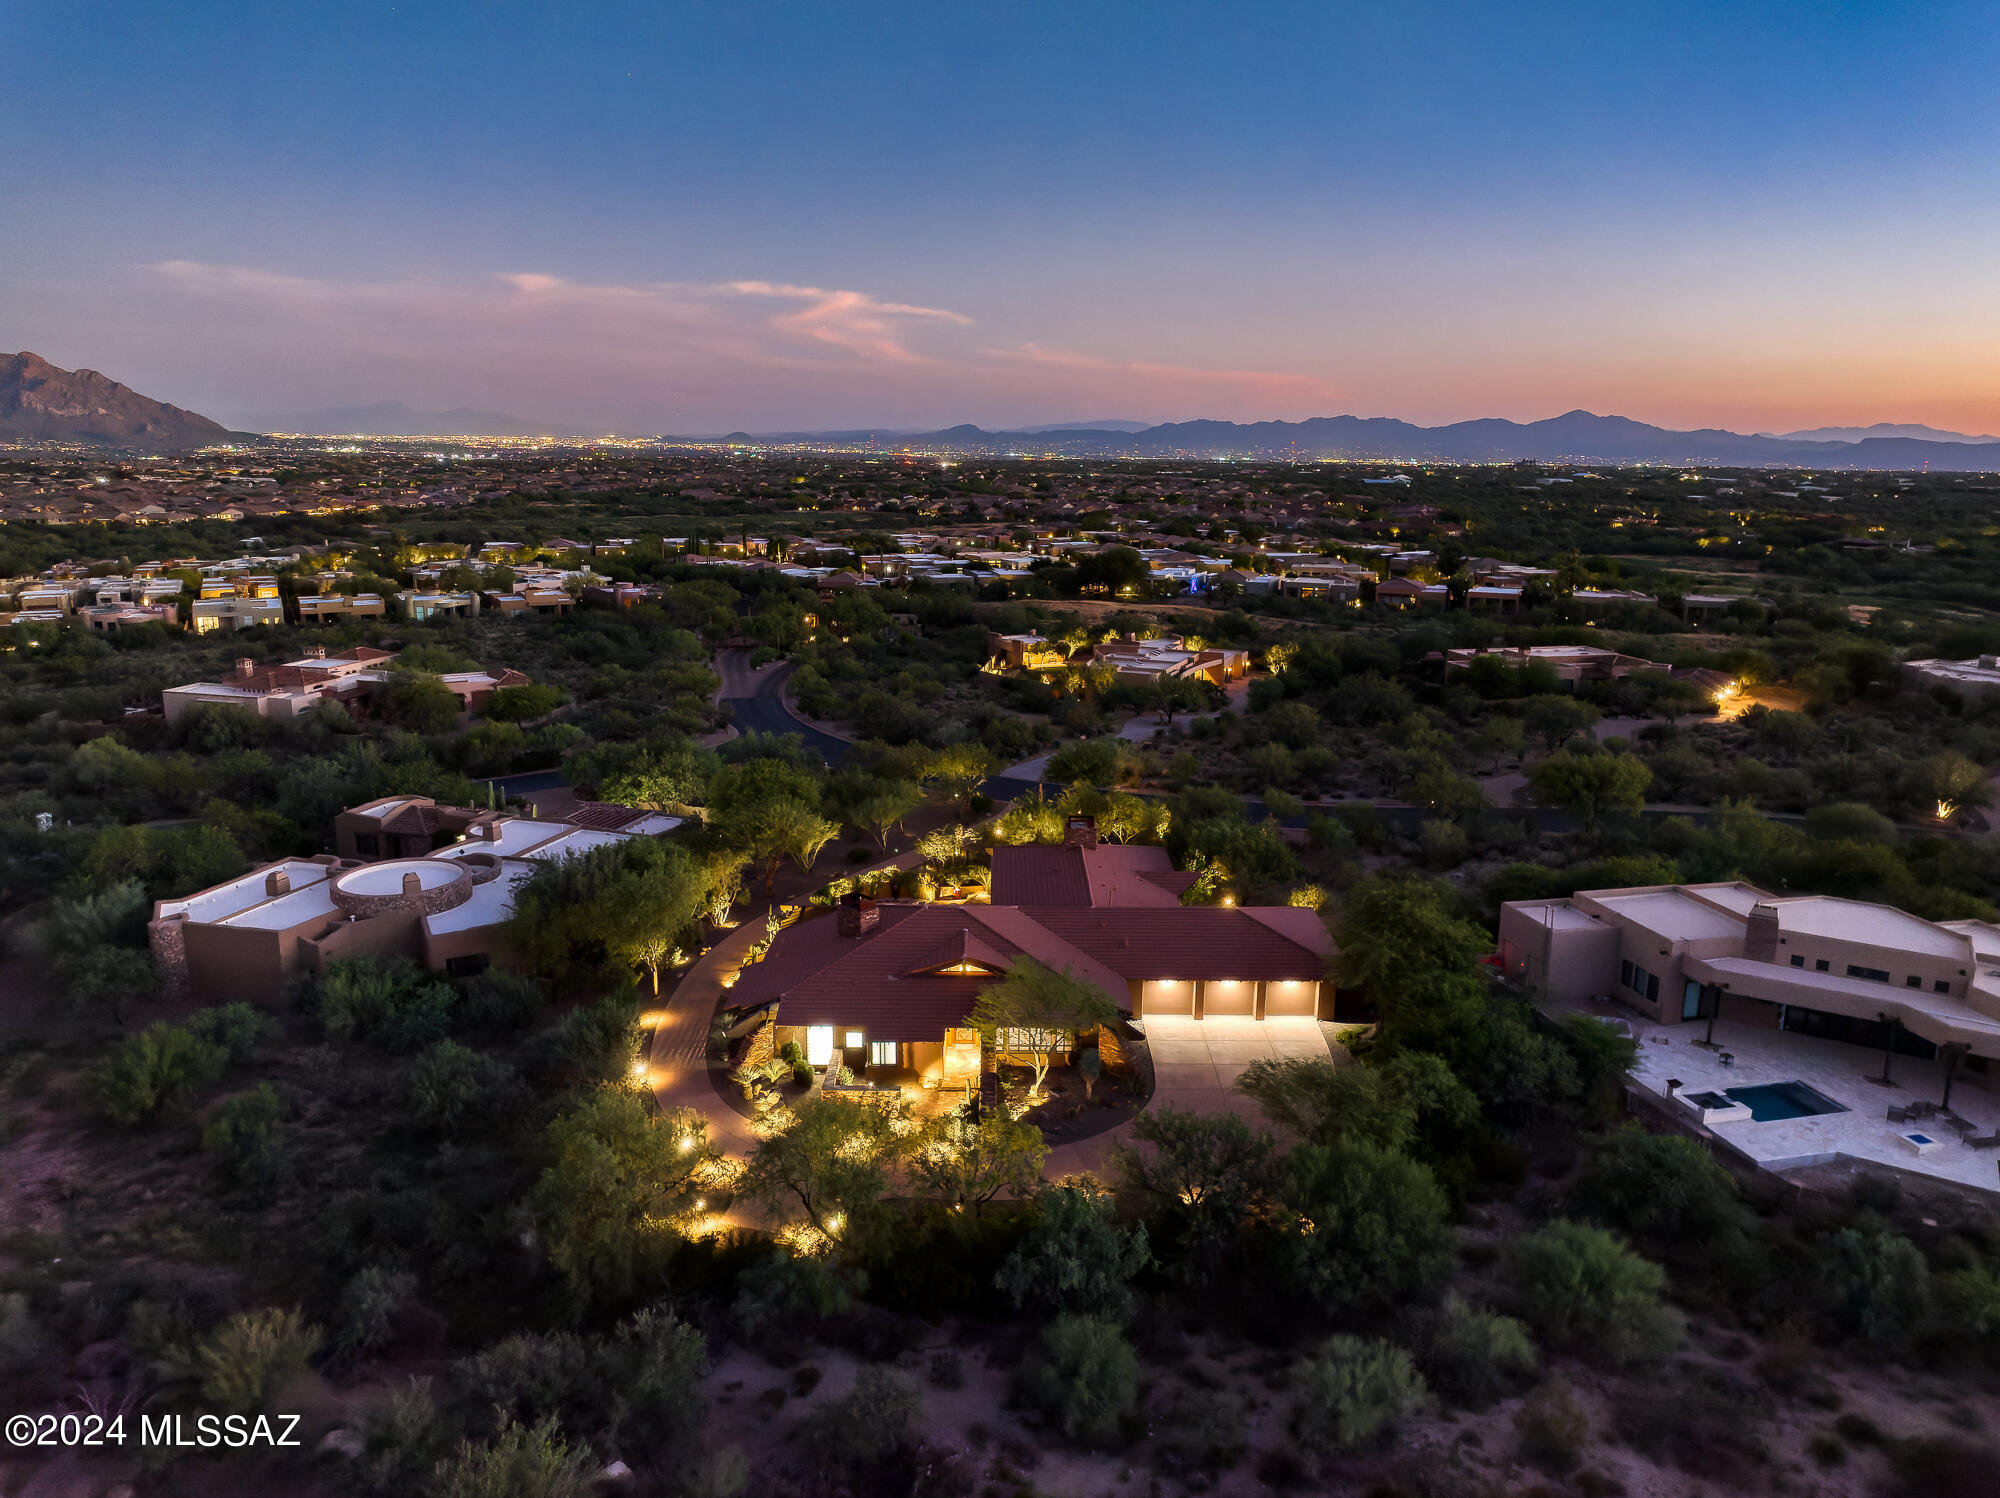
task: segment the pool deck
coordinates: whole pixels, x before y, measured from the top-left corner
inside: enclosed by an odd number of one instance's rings
[[[1705,1022],[1660,1026],[1621,1009],[1618,1013],[1639,1041],[1633,1080],[1664,1099],[1668,1078],[1679,1078],[1685,1091],[1703,1092],[1799,1080],[1849,1111],[1780,1120],[1725,1122],[1706,1126],[1717,1136],[1774,1173],[1846,1159],[1884,1165],[2000,1193],[2000,1147],[1972,1150],[1942,1118],[1898,1124],[1887,1121],[1888,1108],[1942,1100],[1943,1064],[1900,1055],[1893,1058],[1890,1086],[1879,1084],[1884,1052],[1834,1041],[1723,1022],[1714,1027],[1715,1052],[1701,1047]],[[1952,1085],[1951,1110],[1987,1134],[2000,1130],[2000,1099],[1989,1088],[2000,1076],[1976,1077],[1961,1067]],[[1940,1146],[1921,1156],[1898,1136],[1913,1130],[1939,1139]],[[1719,1052],[1733,1054],[1734,1065],[1723,1065]],[[1693,1116],[1683,1103],[1674,1106]]]

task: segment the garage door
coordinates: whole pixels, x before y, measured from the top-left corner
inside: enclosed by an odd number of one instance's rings
[[[1286,980],[1266,982],[1265,1012],[1267,1017],[1290,1016],[1313,1016],[1316,1012],[1318,984],[1311,980]]]
[[[1142,986],[1141,1015],[1191,1015],[1193,1011],[1193,982],[1184,980],[1148,980]]]
[[[1203,1017],[1242,1016],[1253,1015],[1255,1011],[1256,983],[1252,981],[1230,980],[1211,980],[1205,984],[1203,998]]]

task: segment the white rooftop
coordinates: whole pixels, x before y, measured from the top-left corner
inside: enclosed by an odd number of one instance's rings
[[[1698,940],[1739,936],[1743,930],[1743,922],[1676,889],[1666,889],[1628,894],[1613,892],[1591,894],[1592,899],[1614,913],[1637,924],[1669,941]]]
[[[281,930],[333,914],[336,908],[331,897],[331,882],[322,879],[307,886],[225,918],[219,923],[238,928],[265,930]]]
[[[461,931],[499,924],[510,916],[514,889],[534,873],[533,865],[520,860],[510,859],[504,862],[501,874],[497,878],[475,886],[468,900],[453,908],[424,918],[425,929],[432,935]]]
[[[1967,957],[1966,937],[1891,907],[1829,896],[1807,896],[1774,901],[1782,931],[1827,939],[1856,942],[1943,957]]]
[[[365,865],[340,875],[337,881],[342,891],[359,895],[396,895],[402,892],[405,877],[415,875],[422,890],[436,889],[465,876],[453,866],[429,858],[405,858]]]
[[[181,900],[164,902],[157,908],[160,916],[186,914],[190,921],[206,923],[220,922],[237,913],[271,898],[266,891],[266,878],[273,872],[284,871],[295,890],[325,879],[328,871],[324,865],[305,860],[288,860],[276,866],[265,868]]]

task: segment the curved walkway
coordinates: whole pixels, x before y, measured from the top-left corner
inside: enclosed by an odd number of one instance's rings
[[[715,1066],[708,1057],[710,1024],[723,992],[722,976],[737,969],[764,929],[761,911],[729,932],[683,974],[652,1030],[646,1058],[657,1100],[663,1109],[685,1107],[698,1111],[709,1120],[711,1140],[723,1154],[739,1158],[747,1154],[756,1142],[746,1120],[723,1102],[711,1073]]]

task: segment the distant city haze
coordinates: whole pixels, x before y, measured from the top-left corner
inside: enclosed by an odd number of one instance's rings
[[[1975,439],[2000,431],[2000,112],[1992,108],[2000,14],[1988,5],[1054,5],[379,5],[248,8],[195,1],[167,8],[1,8],[0,340],[227,423],[381,406],[597,434],[1030,428],[1111,414],[1122,424],[1382,415],[1429,426],[1491,416],[1529,422],[1580,408],[1678,429],[1789,435],[1909,423]]]

